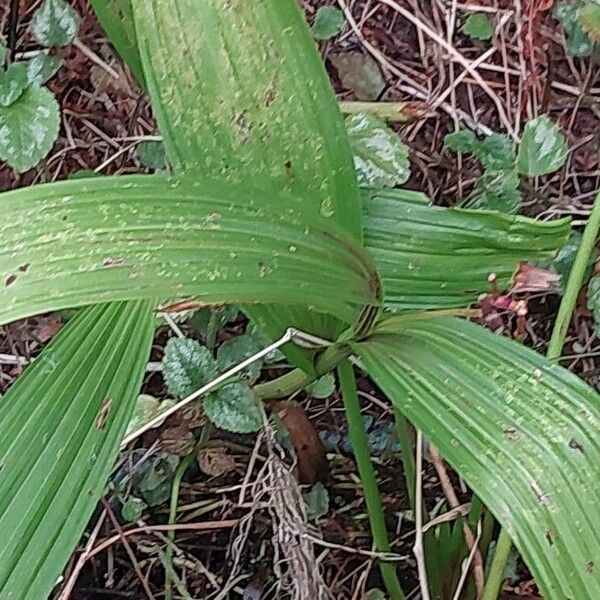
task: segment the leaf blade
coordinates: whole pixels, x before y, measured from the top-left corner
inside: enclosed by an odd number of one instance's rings
[[[371,253],[383,280],[385,304],[396,310],[425,310],[467,306],[476,300],[479,294],[489,290],[488,275],[495,271],[501,286],[506,286],[521,260],[535,261],[551,257],[564,244],[570,230],[566,220],[541,223],[526,218],[486,211],[442,208],[427,205],[428,199],[422,194],[400,190],[382,191],[365,191],[363,199],[366,247]]]
[[[158,176],[131,176],[64,182],[4,193],[4,221],[0,243],[0,322],[4,323],[22,316],[102,301],[194,297],[206,303],[271,302],[313,305],[315,309],[354,318],[357,304],[376,302],[371,291],[375,268],[366,253],[343,233],[322,218],[309,221],[301,214],[300,202],[286,195],[274,198],[270,208],[264,202],[261,190],[209,181],[199,185]],[[299,283],[290,287],[290,279]]]
[[[532,571],[545,597],[595,598],[600,592],[600,577],[592,559],[600,537],[597,516],[600,509],[600,500],[593,491],[597,485],[600,450],[597,434],[600,417],[600,404],[597,394],[571,373],[551,363],[531,350],[469,323],[455,319],[436,319],[427,321],[382,326],[382,334],[354,347],[369,373],[397,407],[439,447],[442,453],[506,528]],[[563,516],[567,514],[577,515],[575,523]]]
[[[0,531],[6,543],[0,550],[0,597],[30,600],[48,597],[91,515],[112,467],[140,385],[153,337],[151,310],[148,301],[129,304],[97,305],[85,311],[66,326],[11,388],[0,404],[0,420],[6,433],[0,442],[0,449],[4,466],[0,475]]]

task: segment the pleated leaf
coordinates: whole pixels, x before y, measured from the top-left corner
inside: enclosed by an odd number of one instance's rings
[[[361,211],[351,152],[344,125],[327,76],[310,31],[295,0],[203,0],[151,0],[133,4],[138,42],[148,88],[169,158],[176,171],[189,171],[241,183],[261,182],[265,199],[283,189],[303,198],[303,215],[320,215],[338,223],[357,239],[361,237]],[[325,337],[334,337],[346,327],[333,318],[314,314],[305,306],[252,307],[248,312],[274,339],[291,325]],[[288,356],[305,369],[311,368],[309,353],[288,345]]]
[[[220,182],[190,183],[171,181],[159,176],[133,176],[71,181],[3,193],[3,219],[0,232],[0,323],[41,312],[112,300],[193,297],[207,303],[272,302],[311,304],[317,309],[353,318],[356,304],[377,302],[371,289],[375,269],[366,252],[326,219],[303,216],[301,202],[283,194],[271,197],[272,205],[265,202],[261,191]]]
[[[507,530],[534,576],[544,598],[583,600],[600,598],[600,518],[600,396],[572,373],[550,362],[536,352],[473,324],[452,318],[399,323],[397,318],[379,326],[379,333],[367,342],[354,346],[366,370],[398,409],[431,440]]]
[[[0,401],[0,455],[1,459],[0,486],[0,596],[3,600],[40,600],[48,597],[79,539],[105,487],[136,399],[150,350],[154,330],[150,302],[100,304],[84,311],[64,328]]]
[[[133,17],[133,9],[130,0],[89,0],[99,21],[116,51],[127,65],[140,86],[145,89],[144,77],[138,49]]]
[[[363,198],[365,244],[375,261],[383,281],[386,306],[396,310],[426,310],[465,306],[475,301],[479,294],[491,290],[487,279],[490,273],[496,273],[500,284],[503,288],[508,284],[520,261],[540,261],[550,258],[565,242],[569,233],[569,221],[565,219],[542,223],[525,217],[508,215],[492,211],[453,209],[429,206],[427,198],[421,193],[404,190],[365,191]]]

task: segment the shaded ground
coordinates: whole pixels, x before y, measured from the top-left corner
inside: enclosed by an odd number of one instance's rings
[[[427,192],[436,204],[454,206],[467,197],[480,173],[480,165],[469,157],[460,158],[443,147],[443,135],[456,129],[458,115],[494,131],[520,131],[524,121],[547,112],[566,131],[572,153],[563,169],[525,185],[524,213],[544,219],[566,214],[578,221],[584,218],[600,182],[599,69],[592,59],[574,59],[565,54],[562,35],[548,8],[553,2],[481,2],[499,28],[493,44],[473,41],[459,32],[468,11],[455,5],[455,24],[449,37],[447,24],[454,12],[442,2],[401,1],[413,21],[378,0],[340,2],[355,21],[334,41],[320,44],[339,97],[352,100],[352,93],[342,87],[331,56],[355,51],[376,53],[387,85],[377,99],[423,101],[437,107],[433,118],[395,127],[411,148],[412,176],[407,186]],[[272,578],[272,523],[267,512],[253,505],[250,492],[241,485],[255,483],[267,456],[251,437],[215,436],[211,444],[217,466],[212,475],[194,466],[184,481],[180,496],[174,565],[185,576],[185,585],[194,598],[206,598],[226,581],[236,555],[240,578],[233,589],[248,598],[266,597]],[[61,52],[66,64],[49,85],[61,102],[63,122],[59,139],[50,156],[35,169],[19,177],[0,163],[0,190],[66,178],[81,170],[97,170],[106,174],[144,171],[135,151],[138,142],[156,133],[147,103],[111,51],[84,0],[72,0],[83,17],[80,39],[89,52],[71,46]],[[153,528],[167,521],[168,501],[163,502],[142,514],[139,533],[119,538],[124,526],[116,493],[110,493],[92,520],[88,532],[93,553],[75,578],[80,553],[75,554],[64,576],[75,581],[73,599],[162,597],[165,571],[157,550],[168,547],[167,533]],[[315,537],[326,541],[328,546],[314,545],[325,581],[335,598],[362,598],[363,590],[381,584],[369,553],[371,545],[364,501],[351,455],[333,451],[328,455],[330,472],[325,483],[330,502],[328,514],[310,522]],[[382,451],[377,464],[390,532],[396,532],[392,551],[406,557],[400,570],[406,591],[416,590],[415,564],[411,553],[413,530],[398,454]],[[2,328],[0,384],[4,390],[60,327],[65,315],[47,315]],[[588,311],[581,304],[569,335],[569,353],[582,355],[563,362],[593,384],[598,380],[597,341]],[[190,423],[178,419],[145,437],[141,446],[147,450],[122,456],[121,470],[156,457],[161,450],[184,452]],[[343,408],[336,394],[324,401],[301,395],[296,397],[321,435],[343,429]],[[525,342],[543,352],[557,305],[557,296],[532,298]],[[360,381],[364,411],[378,425],[391,423],[391,412],[368,380]],[[433,510],[445,497],[431,464],[423,477],[428,507]],[[507,586],[507,597],[535,598],[535,589],[525,572],[519,572],[514,586]],[[18,52],[33,49],[25,32],[28,16],[39,2],[21,2]],[[145,391],[161,398],[167,395],[159,373],[148,372],[144,386]],[[158,329],[152,361],[159,361],[171,330],[165,326]],[[475,59],[485,52],[487,56],[476,70],[454,85],[463,70],[460,61]],[[246,325],[241,317],[219,332],[220,342],[242,333]],[[232,544],[243,537],[240,521],[250,514],[255,515],[239,552],[231,552]],[[323,1],[302,1],[310,21]],[[0,26],[7,31],[8,2],[0,4]],[[202,341],[200,331],[186,324],[185,333]],[[514,331],[512,317],[505,315],[506,332]],[[215,528],[209,531],[197,530],[208,522]],[[462,500],[467,497],[453,478]],[[431,32],[440,37],[443,43],[431,39]]]

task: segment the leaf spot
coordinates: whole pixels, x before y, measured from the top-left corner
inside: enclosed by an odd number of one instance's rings
[[[580,451],[582,454],[586,454],[583,447],[575,438],[571,438],[568,445],[571,449]]]
[[[547,540],[550,546],[553,546],[554,544],[554,538],[551,530],[547,530],[545,533],[546,540]]]
[[[31,265],[30,263],[24,263],[24,264],[18,267],[18,270],[24,273],[27,272],[27,271]]]
[[[122,266],[126,264],[126,260],[122,258],[112,259],[114,258],[108,257],[103,259],[102,264],[103,268],[109,268],[113,267]]]
[[[16,275],[12,274],[8,276],[5,281],[5,287],[7,287],[11,285],[16,281],[17,277]]]
[[[594,571],[595,566],[593,561],[589,561],[586,565],[586,569],[589,574],[593,573]]]

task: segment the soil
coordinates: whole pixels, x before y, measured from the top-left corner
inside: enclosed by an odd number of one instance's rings
[[[529,118],[546,113],[565,130],[572,153],[564,167],[555,173],[524,183],[524,214],[545,219],[568,215],[581,224],[600,185],[600,69],[593,58],[576,59],[566,54],[561,30],[552,14],[552,0],[524,0],[520,3],[481,0],[476,3],[497,22],[504,20],[491,53],[475,74],[469,74],[434,112],[435,117],[393,126],[411,149],[411,177],[406,186],[427,193],[435,204],[454,207],[467,198],[482,170],[476,159],[458,156],[444,148],[443,135],[456,130],[458,112],[492,131],[504,131],[506,123],[517,132]],[[273,527],[269,511],[253,505],[249,492],[240,500],[240,484],[255,481],[269,454],[250,437],[216,433],[210,444],[212,455],[190,469],[181,488],[177,523],[183,527],[211,521],[214,530],[178,529],[174,562],[177,573],[184,573],[186,588],[193,598],[214,597],[216,587],[226,582],[236,559],[239,578],[229,597],[268,598],[273,580]],[[70,0],[82,17],[80,39],[90,55],[72,45],[58,52],[65,65],[48,85],[60,102],[63,117],[60,136],[47,160],[21,176],[0,163],[0,191],[63,179],[82,171],[99,169],[104,175],[146,172],[137,155],[135,138],[157,134],[147,100],[113,53],[85,0]],[[367,52],[368,45],[380,51],[385,87],[376,99],[435,102],[462,72],[460,57],[473,60],[491,47],[460,32],[466,11],[459,7],[450,50],[431,39],[390,6],[378,0],[346,0],[361,37],[346,26],[340,36],[319,45],[338,97],[353,100],[353,91],[343,88],[330,58],[337,53]],[[76,579],[72,599],[163,598],[164,570],[158,551],[168,547],[167,533],[152,528],[168,521],[168,500],[144,511],[138,523],[141,532],[106,542],[132,527],[121,517],[121,493],[113,489],[104,499],[64,574],[68,581],[91,535],[94,547],[102,549],[88,559]],[[329,471],[322,482],[329,495],[329,511],[309,523],[309,531],[328,545],[314,545],[325,583],[335,598],[363,598],[365,590],[383,586],[369,551],[372,546],[364,498],[351,453],[329,449],[327,456]],[[399,570],[404,589],[417,598],[418,580],[412,551],[414,528],[399,454],[384,450],[375,457],[389,531],[393,533],[392,553],[405,557]],[[17,358],[0,365],[0,387],[5,391],[68,318],[64,313],[39,316],[4,327],[0,333],[0,352]],[[145,461],[164,451],[185,454],[188,432],[199,424],[188,414],[145,436],[136,452],[121,457],[121,469],[126,469],[146,447]],[[337,394],[320,401],[303,393],[294,398],[321,437],[344,430],[343,405]],[[543,353],[558,304],[557,295],[540,294],[530,298],[524,342]],[[584,294],[569,332],[566,354],[593,353],[599,345]],[[452,3],[398,0],[419,22],[445,39]],[[368,379],[360,379],[362,410],[378,425],[392,424],[392,414],[383,396]],[[505,598],[539,598],[528,572],[521,565],[512,582],[504,585]],[[23,53],[35,48],[27,33],[27,23],[39,1],[21,0],[16,50]],[[426,504],[431,511],[446,499],[433,465],[428,462],[423,478]],[[596,386],[600,370],[595,357],[575,358],[562,363]],[[143,391],[161,399],[167,395],[160,373],[148,372]],[[242,334],[248,324],[241,316],[219,332],[218,343]],[[167,326],[157,329],[152,361],[159,361],[171,330]],[[301,0],[309,22],[327,0]],[[502,329],[507,336],[515,332],[515,316],[501,314]],[[469,500],[469,493],[454,474],[449,475],[462,503]],[[9,2],[0,3],[0,31],[8,31]],[[116,80],[88,56],[97,56],[120,74]],[[182,326],[185,334],[203,341],[200,331],[188,323]],[[241,530],[249,515],[253,517],[244,537]],[[262,377],[276,376],[276,370],[267,370]],[[97,529],[98,518],[107,515]]]

